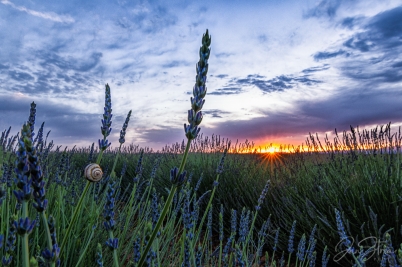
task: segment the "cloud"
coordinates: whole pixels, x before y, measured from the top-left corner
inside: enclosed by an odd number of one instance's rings
[[[210,110],[204,110],[202,111],[204,115],[204,117],[206,117],[210,116],[214,118],[224,118],[220,115],[223,115],[232,114],[229,112],[217,109],[212,109]]]
[[[361,25],[362,22],[364,18],[363,16],[358,16],[354,17],[349,17],[342,19],[340,25],[344,28],[350,29],[351,30],[357,26]]]
[[[331,18],[335,17],[336,14],[342,2],[341,0],[321,0],[315,7],[309,10],[304,14],[304,18],[317,17],[327,17]]]
[[[86,58],[74,58],[70,56],[66,57],[63,57],[54,52],[42,51],[38,53],[38,57],[41,61],[41,65],[44,67],[48,67],[50,65],[56,66],[64,71],[69,70],[73,70],[81,72],[87,72],[92,69],[98,65],[101,59],[103,54],[99,52],[92,52],[90,56]]]
[[[239,87],[234,87],[226,86],[228,87],[220,88],[219,88],[214,91],[209,93],[209,92],[206,94],[211,95],[229,95],[242,93],[244,91]]]
[[[9,71],[8,73],[10,77],[11,78],[17,81],[25,82],[35,80],[33,79],[35,78],[28,73],[19,71],[11,70],[13,71]]]
[[[349,78],[350,83],[357,82],[363,86],[367,86],[371,88],[374,86],[379,88],[386,84],[399,84],[402,80],[402,70],[398,67],[401,66],[402,41],[402,7],[397,7],[379,13],[371,17],[365,17],[359,16],[342,19],[341,25],[351,28],[356,28],[352,34],[345,40],[336,44],[331,47],[331,51],[322,51],[313,54],[314,61],[329,60],[338,57],[337,61],[333,61],[331,68],[339,70],[341,77]]]
[[[162,6],[158,5],[140,4],[142,5],[137,5],[133,8],[129,9],[129,12],[127,12],[127,16],[123,16],[117,20],[117,25],[127,30],[139,29],[144,33],[153,33],[158,32],[168,27],[176,24],[178,20],[177,15],[173,14],[166,8]]]
[[[238,94],[246,91],[242,88],[249,87],[256,87],[265,93],[278,92],[283,92],[284,90],[293,88],[302,85],[311,86],[321,82],[320,80],[309,78],[310,75],[304,73],[309,73],[313,72],[326,70],[327,66],[324,65],[321,69],[317,68],[311,68],[303,71],[304,75],[299,76],[287,75],[281,75],[271,79],[268,79],[264,76],[256,74],[251,74],[244,78],[234,78],[229,81],[224,87],[217,90],[208,94],[215,95],[221,95]]]
[[[401,61],[399,62],[398,62],[392,65],[393,68],[401,68],[402,66],[402,61]]]
[[[342,55],[350,56],[348,55],[350,54],[343,50],[339,50],[336,52],[318,52],[313,55],[314,60],[317,61],[324,60],[336,57]]]
[[[203,129],[202,132],[206,135],[217,134],[233,140],[259,140],[264,139],[267,143],[271,139],[275,139],[285,140],[290,136],[299,136],[299,139],[311,132],[312,133],[320,133],[332,131],[336,128],[339,131],[348,130],[350,125],[363,127],[369,125],[381,125],[390,122],[396,123],[401,121],[402,106],[399,104],[402,100],[402,91],[398,89],[381,90],[377,90],[373,88],[357,87],[343,88],[329,98],[316,101],[301,101],[292,104],[295,106],[289,111],[266,111],[262,117],[254,118],[246,120],[232,120],[214,124],[213,128]]]
[[[325,70],[329,69],[329,64],[325,64],[322,66],[316,67],[312,67],[302,70],[303,73],[311,73]]]
[[[75,23],[74,19],[70,16],[66,15],[59,15],[53,12],[41,12],[29,9],[23,6],[18,6],[7,0],[0,0],[0,3],[10,6],[15,9],[21,11],[34,16],[49,20],[62,23]]]

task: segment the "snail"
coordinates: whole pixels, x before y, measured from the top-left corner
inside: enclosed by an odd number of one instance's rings
[[[101,180],[103,175],[103,172],[101,168],[98,164],[92,163],[88,165],[87,165],[85,169],[85,177],[88,181],[93,182],[97,182]]]

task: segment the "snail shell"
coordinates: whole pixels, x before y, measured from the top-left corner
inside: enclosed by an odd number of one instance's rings
[[[88,165],[87,165],[85,169],[85,177],[88,181],[93,182],[97,182],[101,180],[103,175],[103,172],[101,168],[98,164],[92,163]]]

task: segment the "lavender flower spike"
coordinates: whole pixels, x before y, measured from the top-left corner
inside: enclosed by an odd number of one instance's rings
[[[203,116],[201,110],[205,102],[204,98],[206,94],[207,90],[205,85],[206,81],[206,77],[208,70],[208,61],[210,53],[210,49],[209,47],[211,43],[211,38],[209,35],[207,30],[202,39],[202,45],[199,51],[200,59],[196,67],[196,82],[193,88],[193,94],[194,98],[191,96],[191,107],[192,109],[188,111],[188,119],[189,125],[184,124],[184,128],[186,136],[189,140],[195,139],[200,132],[200,128],[197,127],[201,123]]]
[[[126,130],[127,129],[130,118],[132,111],[130,110],[123,125],[121,132],[120,131],[120,136],[119,143],[122,144],[125,142],[125,138]]]
[[[112,116],[111,101],[110,88],[108,84],[106,84],[105,95],[105,104],[103,118],[101,121],[102,123],[101,132],[103,136],[103,140],[99,140],[99,146],[100,150],[104,151],[105,150],[111,145],[106,138],[110,133],[112,129],[111,127],[112,121],[111,122]]]

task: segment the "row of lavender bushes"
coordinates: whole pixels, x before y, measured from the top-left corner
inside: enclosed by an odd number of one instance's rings
[[[177,143],[157,151],[132,145],[124,146],[131,110],[120,132],[119,147],[112,150],[107,138],[111,131],[112,116],[110,87],[106,85],[105,109],[101,129],[102,137],[97,147],[62,149],[47,141],[49,133],[44,138],[44,124],[35,132],[36,105],[32,103],[29,118],[19,134],[9,137],[10,129],[3,132],[0,139],[0,216],[0,255],[3,266],[248,266],[393,266],[402,264],[402,251],[392,244],[402,244],[399,209],[401,198],[398,193],[402,187],[400,156],[401,133],[391,133],[390,124],[370,131],[354,129],[334,138],[333,143],[326,137],[321,144],[317,136],[310,135],[304,147],[288,147],[289,154],[279,153],[275,156],[263,156],[253,149],[254,144],[249,142],[234,144],[218,136],[204,137],[199,132],[206,89],[205,85],[208,68],[210,37],[207,30],[203,37],[188,121],[184,126],[187,142]],[[102,171],[95,174],[96,183],[83,178],[85,166],[97,163]]]

